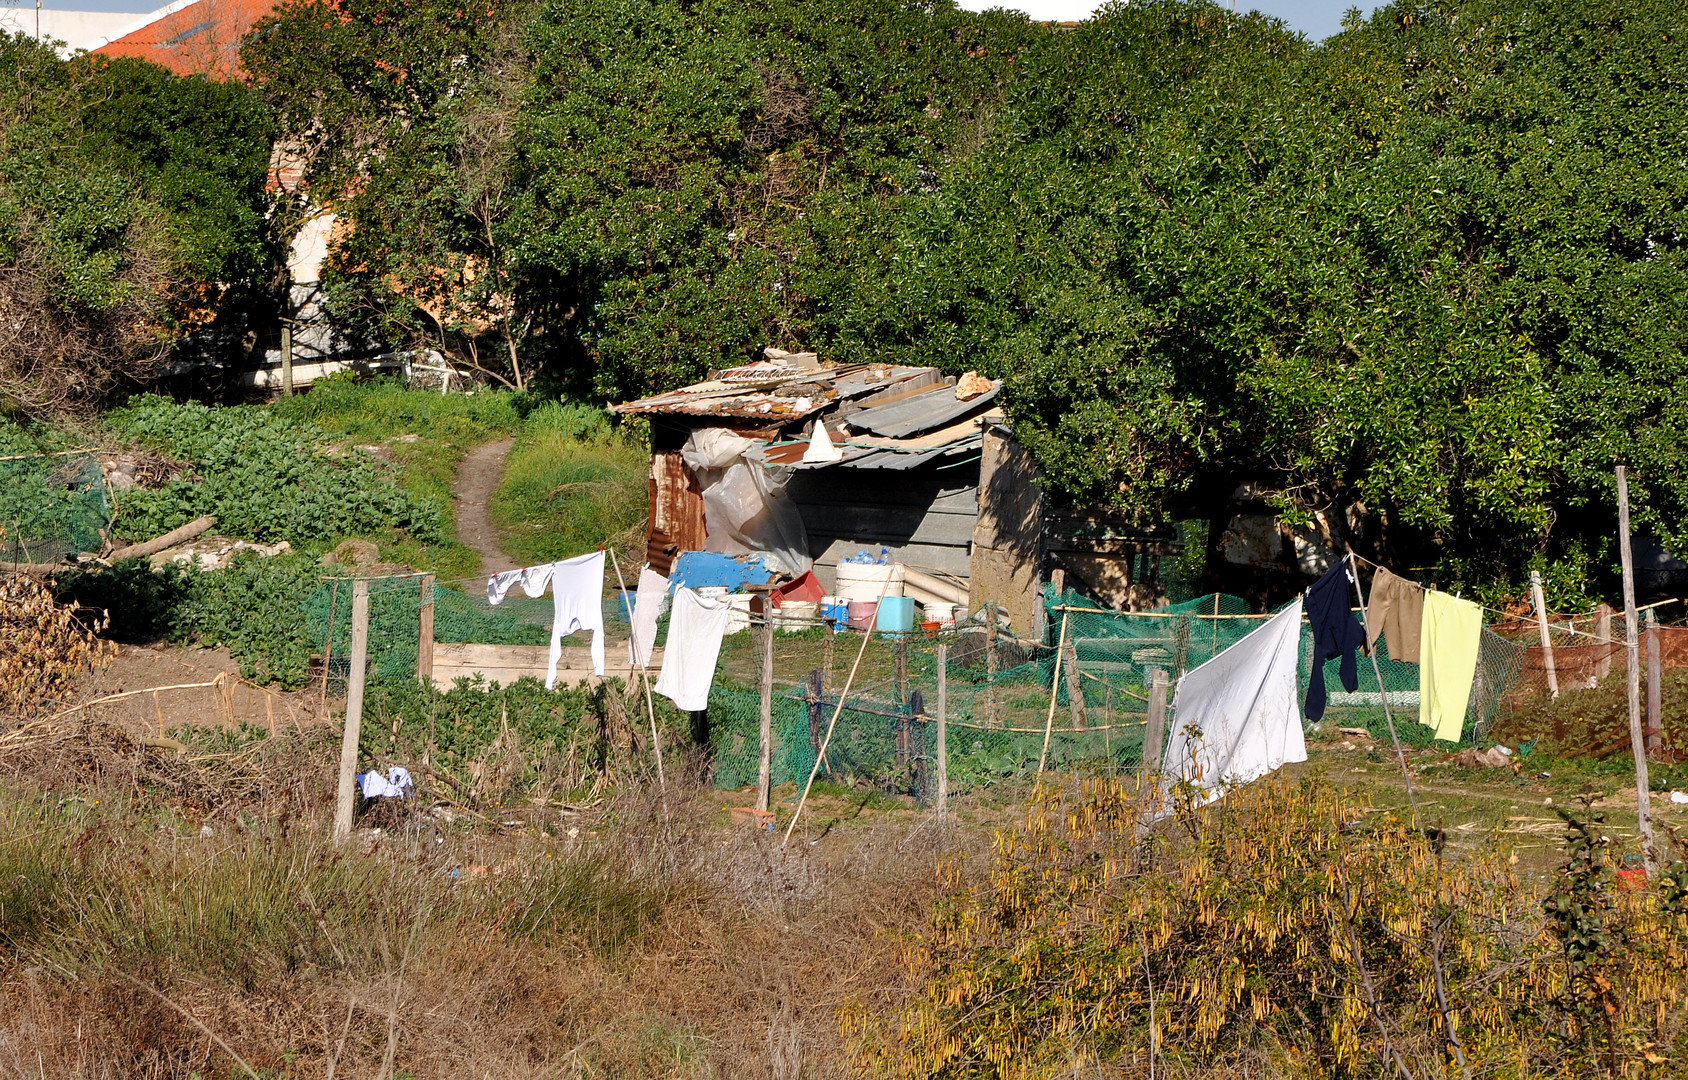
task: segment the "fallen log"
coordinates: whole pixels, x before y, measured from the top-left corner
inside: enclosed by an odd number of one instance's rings
[[[217,521],[213,515],[205,515],[151,540],[117,549],[108,557],[110,562],[131,558],[147,557],[175,545],[197,537],[212,528]]]
[[[39,576],[60,573],[70,568],[64,564],[47,564],[7,562],[0,561],[0,572],[7,572]]]

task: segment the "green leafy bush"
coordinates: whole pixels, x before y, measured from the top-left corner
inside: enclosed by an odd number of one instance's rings
[[[274,410],[252,406],[217,408],[147,395],[107,418],[117,434],[192,465],[193,476],[178,476],[157,489],[131,489],[118,495],[114,527],[130,538],[157,535],[206,513],[215,515],[220,533],[262,541],[329,541],[350,535],[381,534],[393,529],[425,541],[443,540],[443,517],[436,502],[405,492],[381,464],[359,450],[332,455],[320,446],[326,435],[312,424],[293,425]]]
[[[249,552],[237,554],[222,570],[203,572],[173,564],[154,571],[145,560],[126,560],[100,572],[77,570],[59,578],[57,598],[108,611],[112,621],[107,636],[119,641],[141,643],[161,640],[211,647],[226,647],[240,663],[242,675],[294,688],[304,684],[312,649],[300,603],[320,585],[321,568],[305,556],[261,558]]]

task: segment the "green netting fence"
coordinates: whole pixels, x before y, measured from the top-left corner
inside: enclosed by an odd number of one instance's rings
[[[37,454],[0,460],[0,561],[26,563],[57,563],[82,552],[100,552],[112,514],[100,465],[93,454]]]
[[[1045,593],[1050,643],[1029,642],[990,630],[981,611],[970,623],[938,632],[873,635],[841,711],[837,703],[863,639],[858,631],[836,631],[817,620],[784,620],[773,635],[771,776],[774,786],[806,782],[835,711],[838,721],[819,774],[824,779],[929,801],[937,794],[941,681],[946,789],[955,794],[1032,779],[1040,766],[1071,773],[1116,774],[1139,768],[1156,669],[1175,678],[1229,648],[1271,616],[1251,613],[1241,598],[1213,594],[1152,612],[1108,612],[1076,592]],[[512,595],[495,608],[480,592],[441,587],[418,575],[370,582],[369,680],[415,679],[422,607],[432,599],[435,642],[543,646],[549,639],[552,599]],[[755,784],[758,769],[764,639],[760,625],[732,632],[725,640],[705,722],[717,786],[728,789]],[[1342,688],[1336,660],[1327,664],[1327,725],[1365,728],[1386,739],[1385,699],[1404,741],[1428,746],[1431,732],[1418,723],[1418,666],[1389,658],[1386,639],[1379,642],[1377,672],[1362,655],[1357,689]],[[341,690],[349,670],[352,582],[327,580],[305,604],[307,628],[332,689]],[[1478,741],[1517,679],[1524,648],[1485,628],[1464,742]],[[605,623],[614,651],[629,632],[622,598],[612,587],[605,594]],[[1304,627],[1299,682],[1303,694],[1311,671],[1312,637]],[[666,643],[666,617],[659,623],[658,648]]]
[[[428,575],[415,574],[369,579],[369,636],[366,680],[416,679],[423,606],[433,604],[433,639],[436,644],[476,644],[541,647],[549,643],[554,604],[549,594],[533,599],[516,590],[497,605],[489,604],[484,591],[443,586]],[[329,693],[343,693],[350,668],[353,578],[325,580],[302,604],[307,634],[318,660],[317,679],[326,675]],[[627,620],[618,617],[619,592],[605,590],[604,622],[611,641],[627,639]],[[584,634],[564,638],[564,645],[584,645],[590,642]]]

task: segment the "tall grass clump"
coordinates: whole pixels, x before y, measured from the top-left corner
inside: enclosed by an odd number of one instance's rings
[[[507,462],[505,477],[492,498],[491,512],[507,552],[522,562],[535,563],[571,556],[617,540],[625,547],[644,519],[647,505],[648,452],[639,441],[612,427],[603,409],[569,402],[551,402],[532,411],[524,422]]]
[[[1595,814],[1568,821],[1567,862],[1545,897],[1521,882],[1510,854],[1496,843],[1455,857],[1440,830],[1419,830],[1395,813],[1379,813],[1318,777],[1296,782],[1274,778],[1233,790],[1221,804],[1200,811],[1185,804],[1149,829],[1154,801],[1109,780],[1038,794],[1022,827],[1003,835],[987,882],[940,903],[928,933],[905,942],[904,953],[918,988],[900,1011],[885,1017],[858,1005],[845,1015],[861,1067],[892,1077],[1053,1078],[1116,1069],[1190,1076],[1399,1077],[1408,1080],[1449,1075],[1634,1076],[1688,1053],[1684,982],[1688,969],[1688,876],[1674,866],[1657,888],[1619,889],[1621,860]]]

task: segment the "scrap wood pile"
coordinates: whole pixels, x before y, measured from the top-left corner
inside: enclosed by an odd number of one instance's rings
[[[1630,754],[1630,742],[1627,686],[1621,658],[1612,677],[1601,681],[1598,686],[1563,689],[1557,699],[1537,698],[1531,707],[1506,710],[1490,730],[1491,738],[1511,746],[1538,739],[1540,748],[1561,757],[1603,758]],[[1676,761],[1688,756],[1688,669],[1664,670],[1660,681],[1662,760]]]

